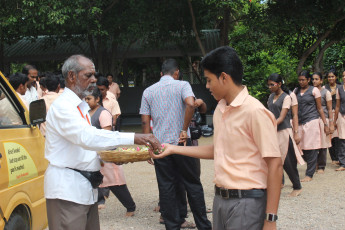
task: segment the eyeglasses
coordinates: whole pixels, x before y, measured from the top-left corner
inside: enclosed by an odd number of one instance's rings
[[[272,84],[267,84],[267,86],[268,88],[273,87],[279,85],[276,83],[270,83]]]

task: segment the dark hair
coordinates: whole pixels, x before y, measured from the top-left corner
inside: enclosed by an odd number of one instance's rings
[[[209,71],[214,74],[219,78],[222,72],[226,73],[226,74],[230,75],[233,81],[237,85],[241,85],[243,76],[243,66],[241,61],[236,52],[233,48],[227,46],[223,46],[216,49],[210,52],[202,59],[201,64],[202,68]]]
[[[49,91],[53,91],[54,93],[57,89],[60,83],[60,76],[58,75],[56,75],[52,73],[47,73],[45,78],[42,78],[47,80],[45,80],[46,82],[46,87],[48,90]]]
[[[114,78],[113,75],[114,74],[108,73],[107,72],[106,77],[111,76],[113,78]]]
[[[91,97],[92,95],[95,99],[99,98],[100,99],[100,103],[99,101],[100,105],[104,106],[103,105],[102,100],[102,95],[100,91],[96,86],[91,92]]]
[[[311,77],[311,76],[308,70],[303,70],[298,74],[298,78],[299,76],[303,76],[307,78],[305,79],[310,79]],[[300,91],[301,88],[299,84],[298,85],[297,89],[295,93],[297,95]]]
[[[31,69],[37,70],[37,68],[33,65],[25,65],[22,70],[22,72],[23,74],[28,75],[29,74],[29,70],[33,70]]]
[[[60,78],[59,79],[60,88],[63,89],[65,88],[65,79],[62,74],[60,74],[56,75]]]
[[[271,74],[268,78],[267,81],[270,80],[277,83],[281,83],[281,88],[285,93],[289,94],[289,90],[284,83],[282,78],[280,74],[276,73]]]
[[[39,84],[45,88],[47,88],[46,83],[46,74],[45,77],[40,78],[39,83]]]
[[[174,59],[168,59],[164,61],[161,68],[161,73],[162,71],[163,75],[173,75],[175,71],[179,69],[177,61]]]
[[[25,85],[29,80],[27,76],[27,75],[18,72],[9,76],[9,81],[12,86],[16,91],[21,84]]]
[[[323,77],[321,73],[319,72],[314,72],[312,75],[312,76],[315,75],[319,76],[320,80],[323,80]]]
[[[109,88],[109,81],[104,77],[99,77],[97,80],[96,85],[99,86],[106,86],[106,88]]]

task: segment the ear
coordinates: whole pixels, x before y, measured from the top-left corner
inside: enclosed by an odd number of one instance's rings
[[[73,83],[75,82],[77,77],[73,71],[69,71],[68,73],[67,80],[68,82]]]

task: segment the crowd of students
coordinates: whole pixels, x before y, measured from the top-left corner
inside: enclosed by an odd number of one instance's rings
[[[289,196],[298,196],[302,190],[301,182],[307,182],[312,180],[314,173],[323,174],[325,170],[327,157],[327,150],[328,148],[332,161],[332,165],[340,166],[335,171],[345,171],[345,96],[344,85],[339,84],[335,71],[331,70],[326,74],[327,84],[323,85],[324,79],[323,74],[316,72],[312,74],[305,70],[298,74],[298,86],[293,91],[289,91],[285,85],[282,77],[278,74],[273,74],[268,77],[267,81],[267,85],[271,93],[268,99],[268,108],[275,116],[277,120],[278,130],[278,139],[284,168],[293,185],[293,190]],[[300,180],[297,169],[297,163],[302,165],[306,163],[307,167],[304,179]],[[342,72],[343,81],[345,81],[345,71]]]

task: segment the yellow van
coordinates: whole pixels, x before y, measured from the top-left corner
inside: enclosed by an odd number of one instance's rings
[[[44,138],[39,130],[38,124],[45,122],[45,104],[43,100],[34,101],[30,105],[30,113],[10,84],[0,71],[0,229],[11,230],[40,230],[47,227],[46,203],[44,196],[44,173],[47,167],[48,163],[44,156]]]

